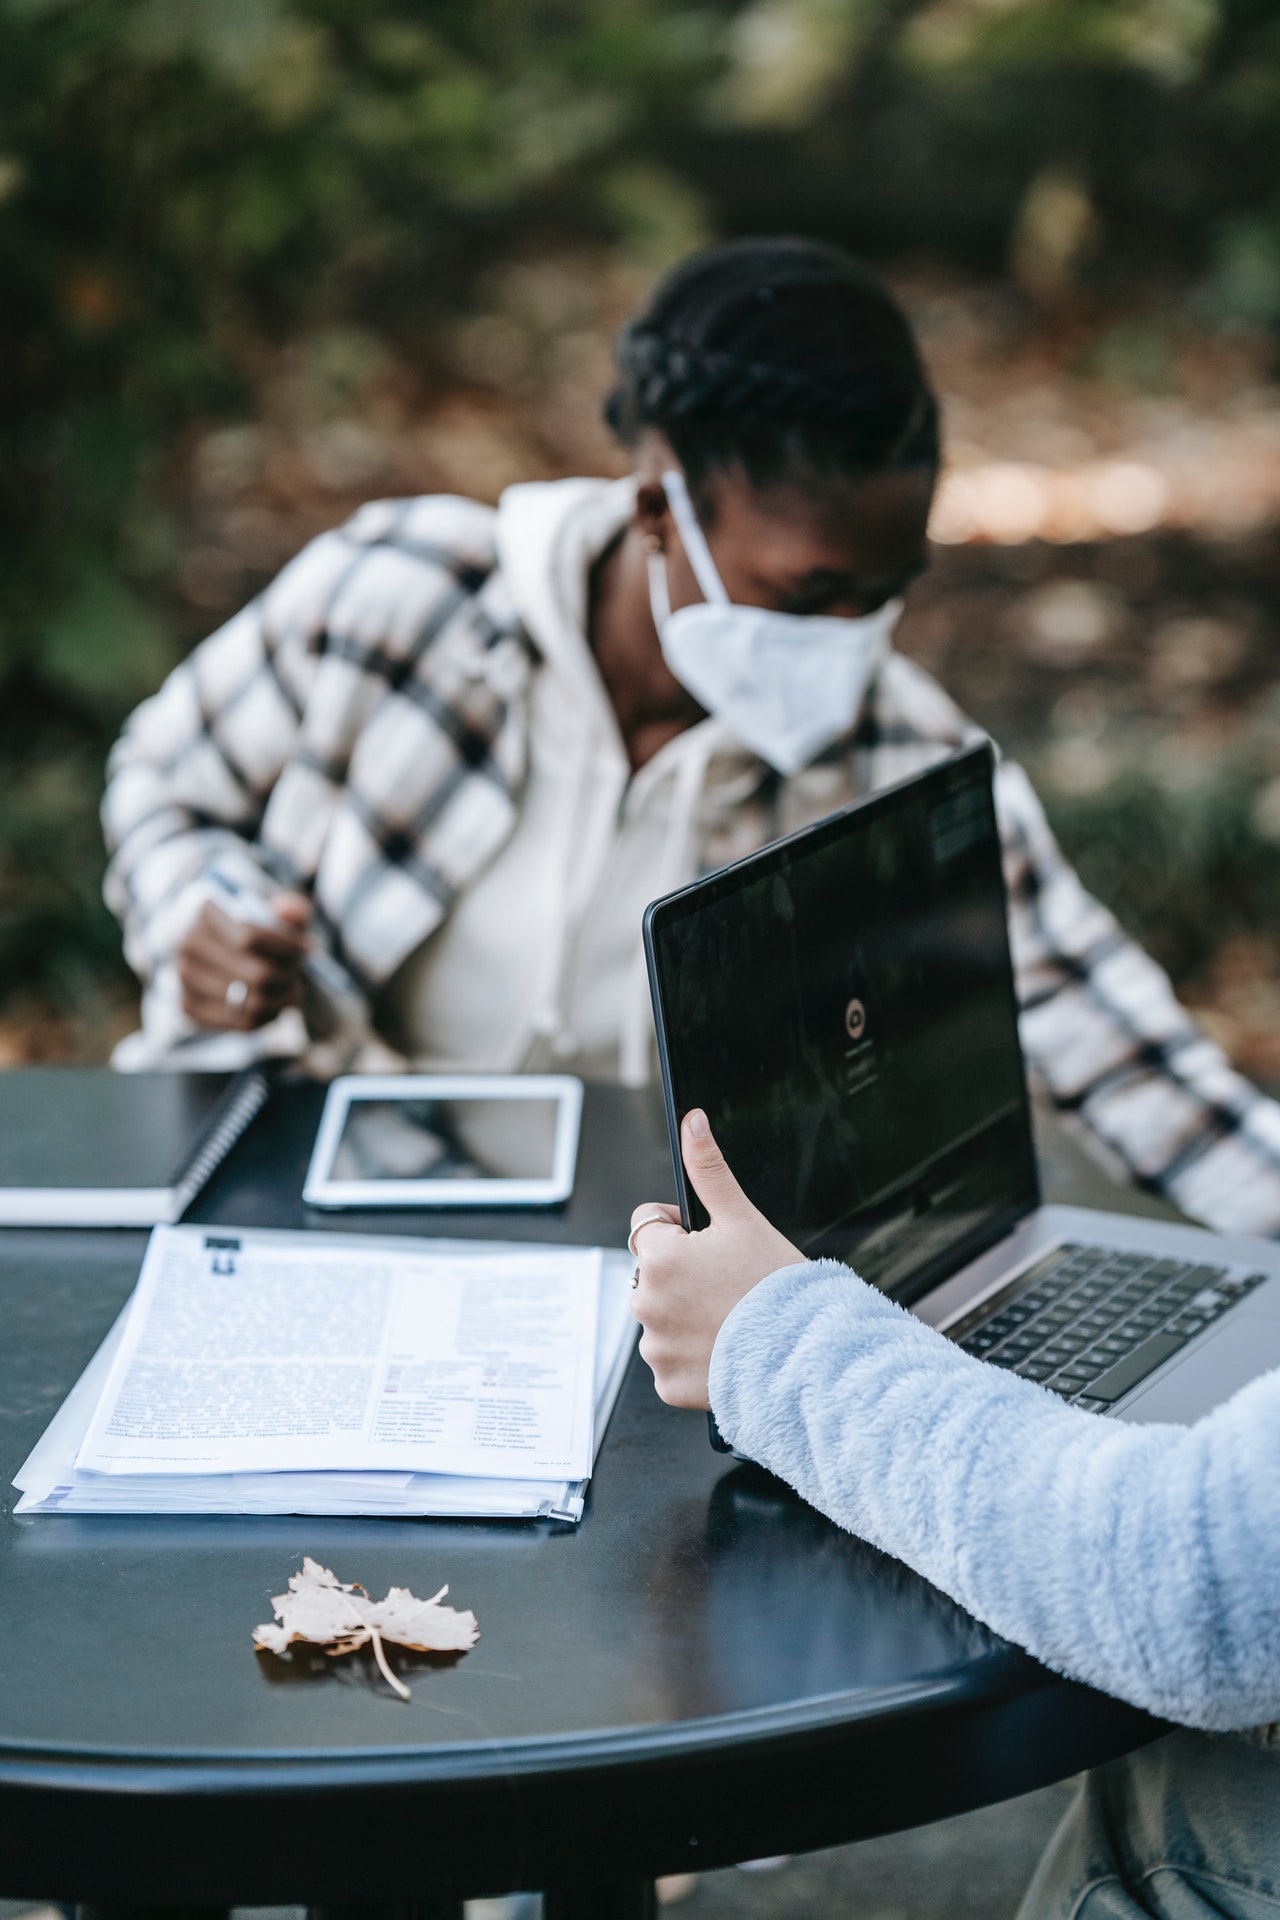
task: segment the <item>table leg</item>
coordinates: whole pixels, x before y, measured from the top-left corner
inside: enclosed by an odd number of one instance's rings
[[[544,1895],[544,1920],[655,1920],[656,1900],[654,1884],[651,1880],[578,1889],[549,1890]]]
[[[229,1920],[231,1909],[223,1907],[187,1906],[176,1905],[162,1906],[143,1906],[109,1903],[105,1904],[80,1904],[71,1909],[76,1920]]]

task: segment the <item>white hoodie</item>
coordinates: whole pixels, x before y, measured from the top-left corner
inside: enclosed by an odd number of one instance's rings
[[[562,1068],[634,1085],[651,1078],[653,1026],[639,931],[646,904],[694,877],[707,833],[760,778],[760,764],[713,718],[673,738],[633,777],[614,712],[585,635],[590,567],[631,518],[633,483],[576,480],[512,487],[499,503],[496,533],[499,562],[513,598],[542,657],[529,691],[529,766],[518,824],[489,867],[456,903],[446,923],[407,960],[379,999],[376,1022],[388,1040],[417,1065],[503,1071]]]

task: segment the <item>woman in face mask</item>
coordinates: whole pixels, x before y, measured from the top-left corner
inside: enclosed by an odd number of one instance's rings
[[[112,857],[106,889],[145,987],[143,1029],[122,1043],[117,1064],[229,1065],[265,1053],[296,1054],[318,1073],[396,1063],[502,1071],[558,1067],[638,1085],[653,1075],[653,1035],[639,927],[653,897],[945,755],[978,734],[938,685],[890,645],[903,594],[922,567],[938,456],[938,411],[904,314],[868,270],[834,247],[770,238],[712,247],[677,266],[623,333],[606,417],[633,458],[626,480],[574,479],[510,487],[495,509],[446,495],[373,503],[302,551],[260,598],[205,642],[131,718],[111,762],[104,816]],[[997,776],[1026,1055],[1051,1089],[1137,1175],[1216,1228],[1252,1231],[1280,1225],[1280,1111],[1237,1077],[1179,1009],[1163,976],[1084,892],[1055,845],[1024,775],[1007,762]]]
[[[649,638],[635,603],[646,599],[671,679],[780,775],[792,778],[851,734],[888,652],[904,589],[924,565],[926,525],[938,460],[938,411],[902,314],[863,269],[831,250],[795,243],[746,243],[699,256],[675,273],[618,343],[621,380],[605,407],[611,426],[633,451],[638,486],[630,554],[623,544],[602,571],[636,640]],[[639,587],[636,545],[645,551],[645,590]]]

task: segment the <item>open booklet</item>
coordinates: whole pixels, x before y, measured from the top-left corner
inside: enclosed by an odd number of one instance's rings
[[[18,1512],[299,1513],[579,1518],[589,1475],[634,1344],[627,1255],[594,1249],[188,1227],[156,1229],[133,1297],[17,1477]]]

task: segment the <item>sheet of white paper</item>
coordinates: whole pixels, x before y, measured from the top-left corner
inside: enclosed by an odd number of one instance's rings
[[[107,1335],[15,1477],[13,1484],[25,1494],[27,1503],[44,1501],[58,1486],[70,1485],[76,1472],[74,1463],[122,1338],[129,1309],[127,1302]]]
[[[482,1253],[441,1251],[427,1243],[354,1244],[249,1232],[222,1236],[197,1227],[158,1228],[152,1237],[117,1352],[75,1463],[83,1472],[183,1476],[254,1472],[389,1469],[520,1479],[585,1478],[592,1465],[594,1380],[601,1263],[599,1249],[531,1248]]]
[[[419,1476],[424,1491],[407,1494],[393,1506],[373,1503],[362,1497],[346,1499],[323,1483],[314,1491],[273,1492],[260,1498],[243,1491],[239,1476],[226,1476],[217,1483],[221,1491],[204,1502],[177,1493],[170,1499],[132,1494],[122,1482],[108,1482],[105,1493],[82,1486],[56,1489],[46,1500],[35,1502],[25,1495],[14,1511],[26,1514],[150,1515],[184,1517],[312,1515],[326,1517],[439,1518],[520,1520],[551,1517],[578,1521],[584,1509],[585,1482],[497,1481],[460,1480],[455,1483],[446,1476]],[[190,1481],[174,1480],[175,1489],[189,1488]],[[293,1476],[275,1476],[291,1485]]]

